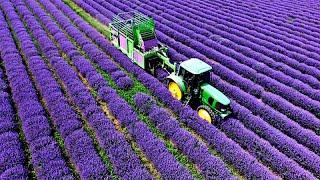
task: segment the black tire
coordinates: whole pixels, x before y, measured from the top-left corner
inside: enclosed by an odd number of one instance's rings
[[[206,110],[209,114],[211,118],[211,124],[215,124],[217,122],[215,118],[215,113],[214,112],[209,106],[205,105],[201,105],[197,108],[197,112],[201,109]]]

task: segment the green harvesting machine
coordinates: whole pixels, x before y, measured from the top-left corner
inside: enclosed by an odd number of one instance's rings
[[[167,55],[168,47],[158,41],[156,37],[155,28],[155,23],[153,19],[138,12],[134,11],[130,12],[121,13],[115,16],[109,26],[109,30],[110,34],[108,38],[114,46],[120,50],[129,57],[132,61],[151,74],[156,76],[157,70],[160,69],[167,74],[163,81],[167,86],[173,97],[192,107],[197,109],[199,116],[208,122],[213,123],[220,119],[224,119],[231,114],[230,101],[223,93],[209,84],[210,74],[212,67],[206,63],[198,59],[194,58],[178,63],[172,63]]]

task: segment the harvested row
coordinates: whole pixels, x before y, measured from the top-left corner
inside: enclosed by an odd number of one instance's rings
[[[115,128],[108,118],[105,117],[100,107],[98,107],[96,102],[90,93],[78,78],[77,75],[72,68],[71,69],[67,63],[65,69],[58,70],[58,73],[64,76],[68,76],[66,82],[70,81],[70,84],[66,83],[66,85],[74,102],[81,110],[89,123],[90,128],[94,129],[99,141],[101,146],[104,147],[116,168],[115,169],[116,173],[122,177],[128,176],[128,177],[138,171],[141,175],[145,174],[148,177],[148,173],[142,168],[141,164],[137,158],[132,151],[130,147],[126,142],[121,134],[115,130]],[[62,47],[70,47],[63,49],[68,49],[68,55],[73,59],[81,64],[85,63],[87,61],[78,53],[76,53],[77,49],[73,47],[72,43],[68,43],[68,39],[66,39],[66,36],[62,37],[62,32],[60,32],[60,38],[58,40],[61,46],[66,45]],[[59,28],[53,23],[48,23],[53,20],[51,20],[36,3],[30,2],[28,3],[37,14],[42,17],[43,21],[47,21],[46,26],[50,27],[50,30],[54,32],[59,32]],[[92,70],[90,76],[90,82],[94,87],[98,88],[101,86],[105,86],[106,84],[105,80],[90,66],[85,66]],[[116,141],[123,142],[123,146],[115,147],[113,147],[114,145],[108,141],[112,138]],[[119,163],[120,159],[128,159],[127,163],[131,162],[130,165],[134,169],[124,166]],[[122,151],[125,157],[120,158]],[[62,58],[61,63],[65,63]],[[101,168],[106,169],[104,166]],[[72,46],[74,50],[72,52]],[[61,79],[65,79],[62,76]],[[120,150],[121,147],[124,148]],[[88,73],[91,71],[87,71]]]

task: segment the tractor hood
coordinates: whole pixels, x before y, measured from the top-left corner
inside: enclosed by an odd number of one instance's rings
[[[219,102],[224,105],[229,105],[230,103],[230,101],[228,97],[226,96],[220,91],[209,84],[207,83],[205,83],[201,85],[201,90],[203,90],[203,94],[207,96],[210,96]]]

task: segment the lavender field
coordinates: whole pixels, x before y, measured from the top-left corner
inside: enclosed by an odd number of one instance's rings
[[[137,0],[0,0],[0,179],[113,179],[136,180],[163,179],[168,180],[211,179],[320,179],[320,3],[316,1],[278,0]],[[169,47],[169,56],[175,63],[196,57],[213,66],[210,83],[230,98],[233,115],[218,124],[210,124],[200,118],[196,111],[173,98],[165,85],[136,65],[125,55],[111,44],[106,37],[109,23],[116,14],[135,10],[155,19],[158,40]]]

